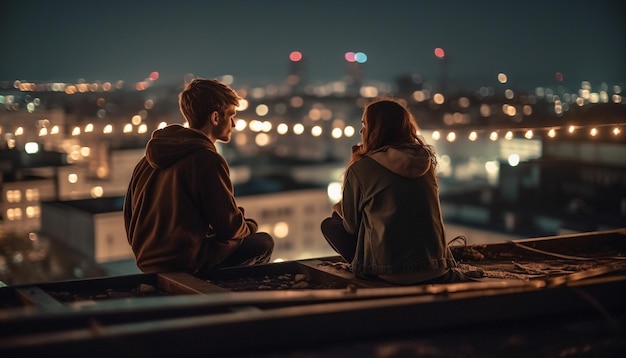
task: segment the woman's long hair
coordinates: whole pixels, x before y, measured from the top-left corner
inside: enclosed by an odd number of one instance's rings
[[[415,119],[408,109],[396,100],[388,98],[379,98],[368,104],[364,110],[362,120],[363,124],[362,133],[363,140],[362,144],[358,147],[353,148],[353,152],[347,167],[349,167],[357,161],[369,153],[382,147],[390,145],[415,144],[421,145],[428,153],[431,159],[432,164],[436,167],[437,163],[436,152],[433,146],[427,144],[424,140],[418,133],[418,127]]]

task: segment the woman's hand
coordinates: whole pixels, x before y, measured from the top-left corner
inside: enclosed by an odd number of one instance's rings
[[[339,201],[333,205],[333,212],[337,213],[337,214],[343,218],[343,215],[341,201]]]

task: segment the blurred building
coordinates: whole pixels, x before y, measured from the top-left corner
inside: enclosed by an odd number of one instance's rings
[[[564,230],[599,230],[626,225],[626,161],[626,105],[619,86],[593,88],[587,82],[575,91],[538,87],[534,93],[517,93],[511,88],[489,88],[443,93],[417,75],[402,76],[395,85],[369,82],[364,74],[364,62],[357,62],[357,54],[347,63],[346,79],[322,84],[308,83],[303,59],[291,60],[286,84],[235,87],[243,96],[231,142],[217,147],[230,163],[237,196],[251,216],[258,217],[263,229],[277,237],[276,258],[287,260],[330,253],[318,227],[336,198],[329,195],[330,187],[341,184],[343,169],[352,145],[360,141],[359,132],[362,109],[371,98],[389,94],[405,103],[419,121],[420,133],[438,151],[444,216],[448,223],[516,236],[536,236],[557,234]],[[121,223],[119,200],[124,194],[134,166],[143,155],[146,142],[154,130],[173,123],[184,123],[175,99],[182,85],[161,85],[147,81],[134,84],[115,83],[41,84],[18,83],[0,88],[0,145],[0,168],[3,174],[0,224],[5,233],[41,232],[55,237],[97,261],[114,261],[130,255]]]

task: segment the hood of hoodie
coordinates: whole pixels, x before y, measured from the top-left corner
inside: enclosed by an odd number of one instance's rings
[[[153,168],[160,169],[167,168],[181,159],[187,156],[192,152],[202,149],[208,149],[216,152],[216,148],[206,135],[201,132],[194,129],[186,128],[180,125],[170,125],[160,129],[156,130],[152,133],[151,138],[148,142],[146,148],[146,158],[148,162]]]
[[[385,146],[371,152],[368,156],[373,159],[386,168],[398,175],[409,178],[417,178],[423,176],[431,169],[432,161],[428,152],[423,146],[414,144],[405,144],[407,145]]]

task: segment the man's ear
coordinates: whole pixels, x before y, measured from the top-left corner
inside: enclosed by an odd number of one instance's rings
[[[211,113],[210,120],[213,125],[213,126],[217,126],[217,125],[219,121],[219,115],[217,111],[214,111]]]

